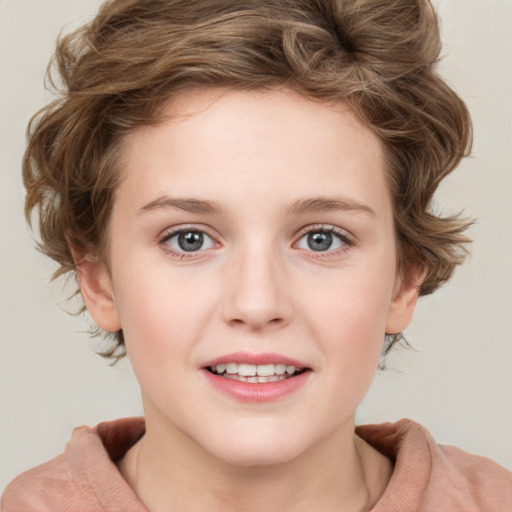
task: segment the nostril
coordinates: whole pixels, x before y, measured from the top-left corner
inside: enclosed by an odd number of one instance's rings
[[[230,322],[232,326],[246,326],[252,329],[259,330],[263,329],[267,326],[273,326],[277,327],[284,323],[284,319],[281,317],[277,317],[266,320],[264,319],[259,319],[249,318],[245,320],[244,319],[236,318],[231,319]]]

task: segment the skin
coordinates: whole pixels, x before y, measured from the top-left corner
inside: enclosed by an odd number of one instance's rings
[[[141,389],[147,425],[146,436],[127,453],[118,468],[151,511],[168,510],[367,510],[378,500],[390,479],[391,463],[354,434],[354,412],[367,391],[378,366],[384,334],[402,331],[410,322],[418,292],[413,278],[398,278],[392,211],[381,142],[345,105],[331,106],[308,100],[289,91],[243,92],[200,90],[176,97],[165,108],[171,119],[157,126],[138,128],[124,140],[121,178],[110,221],[108,266],[83,259],[78,269],[84,298],[94,321],[109,332],[123,328],[128,353]],[[203,362],[240,350],[251,353],[273,352],[304,361],[312,371],[305,385],[277,401],[245,404],[210,387],[201,372]],[[179,228],[206,232],[208,241],[199,251],[184,253],[171,235]],[[336,229],[332,249],[315,251],[308,244],[307,233]],[[187,211],[176,206],[175,198],[216,202],[215,211]],[[322,198],[339,201],[309,203],[309,210],[305,200]]]

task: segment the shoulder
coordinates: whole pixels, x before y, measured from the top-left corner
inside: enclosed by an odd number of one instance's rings
[[[81,427],[74,430],[71,439],[66,446],[65,452],[57,457],[18,476],[7,487],[2,497],[1,512],[55,512],[56,510],[70,512],[80,511],[95,512],[104,512],[110,510],[122,510],[138,512],[147,512],[118,470],[114,461],[122,455],[144,432],[144,421],[140,418],[132,418],[98,424],[95,428]]]
[[[449,486],[452,492],[461,496],[471,496],[473,503],[479,507],[475,510],[484,510],[502,511],[512,512],[512,473],[493,461],[485,457],[471,454],[452,446],[438,445],[439,452],[434,459],[432,474],[433,479],[438,483],[439,488]]]
[[[65,454],[61,455],[45,463],[26,471],[14,479],[7,487],[2,497],[2,512],[15,512],[19,511],[30,512],[42,512],[56,510],[57,506],[61,510],[72,510],[73,505],[78,499],[89,506],[94,505],[84,492],[80,485],[75,479],[72,473]],[[100,509],[90,508],[91,512]]]
[[[373,510],[379,512],[391,510],[399,504],[407,504],[406,508],[399,508],[404,511],[435,510],[441,512],[457,510],[468,512],[475,511],[510,512],[512,508],[512,473],[491,460],[487,458],[467,453],[455,447],[438,444],[426,428],[410,420],[402,420],[396,423],[389,423],[358,427],[357,432],[363,439],[392,460],[394,464],[393,475],[385,492]]]

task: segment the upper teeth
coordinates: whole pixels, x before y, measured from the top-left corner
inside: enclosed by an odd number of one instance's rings
[[[292,365],[276,364],[255,365],[247,364],[228,363],[224,364],[219,364],[211,368],[217,373],[221,374],[225,372],[229,374],[236,374],[247,377],[254,376],[263,376],[261,377],[276,375],[283,375],[287,373],[291,375],[297,371],[296,367]]]

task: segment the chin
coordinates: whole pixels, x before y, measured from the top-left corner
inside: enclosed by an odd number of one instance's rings
[[[249,436],[225,435],[222,441],[216,443],[212,443],[213,439],[210,439],[209,446],[204,446],[212,455],[230,465],[243,466],[267,466],[283,464],[289,462],[302,454],[309,446],[304,440],[294,439],[285,433],[278,435],[275,434],[270,436],[262,435]]]
[[[238,450],[229,454],[223,453],[220,458],[226,463],[231,465],[248,467],[257,466],[275,466],[289,462],[298,456],[302,452],[298,451],[288,450],[276,452],[271,452],[268,447],[262,448],[261,447],[257,450]]]

